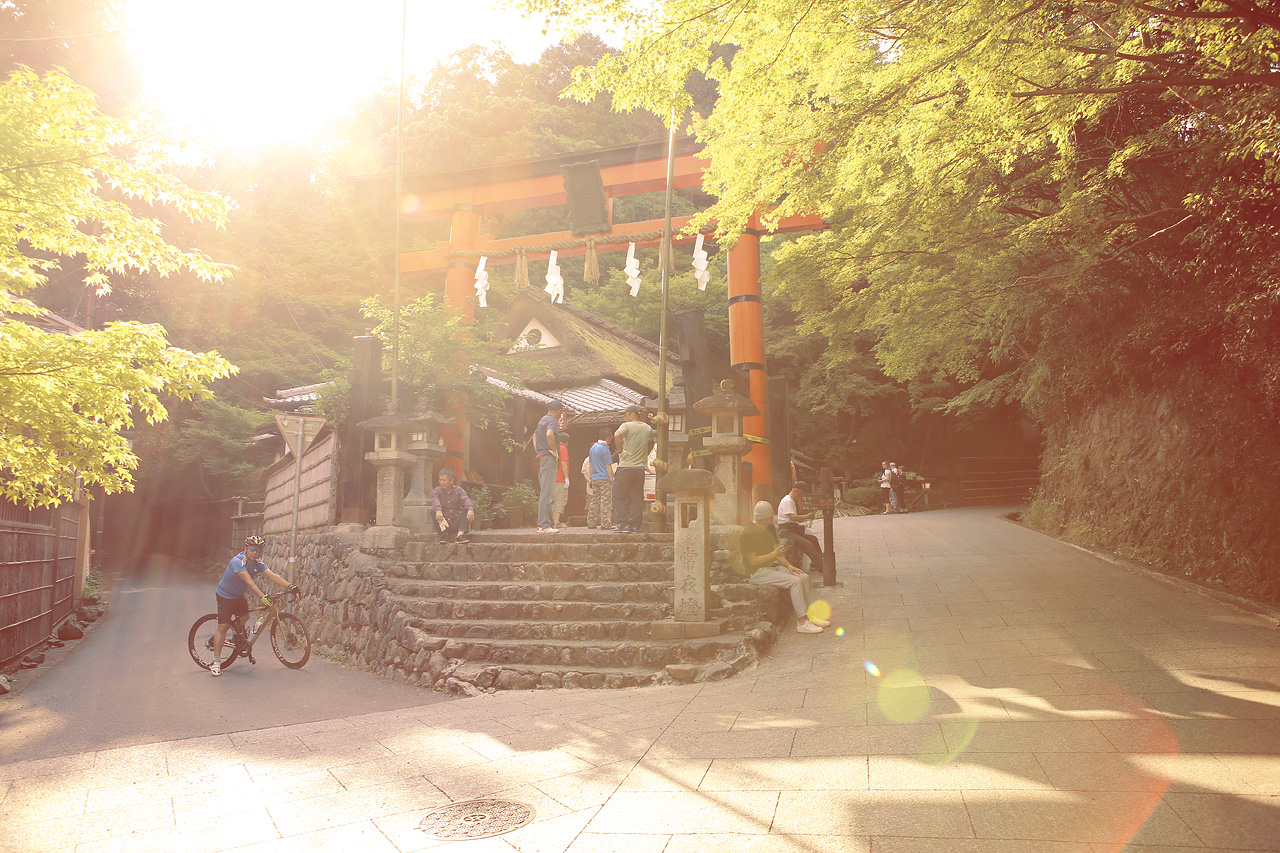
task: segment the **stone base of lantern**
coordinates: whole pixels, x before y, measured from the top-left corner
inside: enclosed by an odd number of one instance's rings
[[[432,504],[412,504],[405,502],[402,511],[402,522],[415,535],[426,535],[435,531],[432,522]]]
[[[364,530],[362,535],[361,550],[366,552],[399,550],[409,540],[411,533],[409,529],[404,527],[384,525],[370,527]]]

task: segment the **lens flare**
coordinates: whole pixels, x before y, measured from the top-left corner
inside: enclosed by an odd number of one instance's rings
[[[876,664],[868,660],[864,660],[864,667],[867,672],[875,677],[879,678],[881,674]]]
[[[830,619],[832,609],[829,603],[824,600],[819,599],[812,602],[809,606],[807,611],[807,615],[810,621],[826,621]]]
[[[416,195],[412,194],[407,194],[402,198],[401,209],[402,214],[410,216],[418,213],[422,207],[420,198]]]
[[[836,636],[841,637],[845,636],[845,629],[842,627],[838,627],[835,631]]]
[[[931,704],[929,688],[919,673],[909,669],[900,669],[887,674],[877,692],[876,703],[882,714],[891,721],[901,723],[916,722],[927,714]]]

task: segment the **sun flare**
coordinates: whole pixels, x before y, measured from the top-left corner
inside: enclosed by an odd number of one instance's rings
[[[180,0],[129,0],[130,41],[141,68],[146,99],[174,123],[216,143],[238,148],[313,139],[341,117],[355,101],[385,81],[398,81],[403,7],[401,0],[376,0],[356,6],[325,0],[226,0],[217,4],[197,4]],[[542,33],[541,22],[522,18],[487,1],[450,5],[438,0],[409,0],[405,32],[407,74],[421,76],[454,52],[472,43],[502,43],[519,62],[533,62],[544,48],[558,39]]]

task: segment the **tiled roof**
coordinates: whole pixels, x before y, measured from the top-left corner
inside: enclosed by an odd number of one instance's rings
[[[280,409],[303,414],[314,412],[314,405],[319,399],[321,391],[333,383],[319,383],[287,389],[276,390],[276,397],[264,397],[263,401],[269,408]]]

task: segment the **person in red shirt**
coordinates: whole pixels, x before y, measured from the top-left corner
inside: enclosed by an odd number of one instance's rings
[[[567,443],[569,439],[569,432],[561,430],[559,434],[560,443],[559,448],[559,459],[556,471],[556,477],[552,500],[552,515],[555,528],[567,528],[567,524],[562,521],[567,505],[570,479],[569,458]]]

